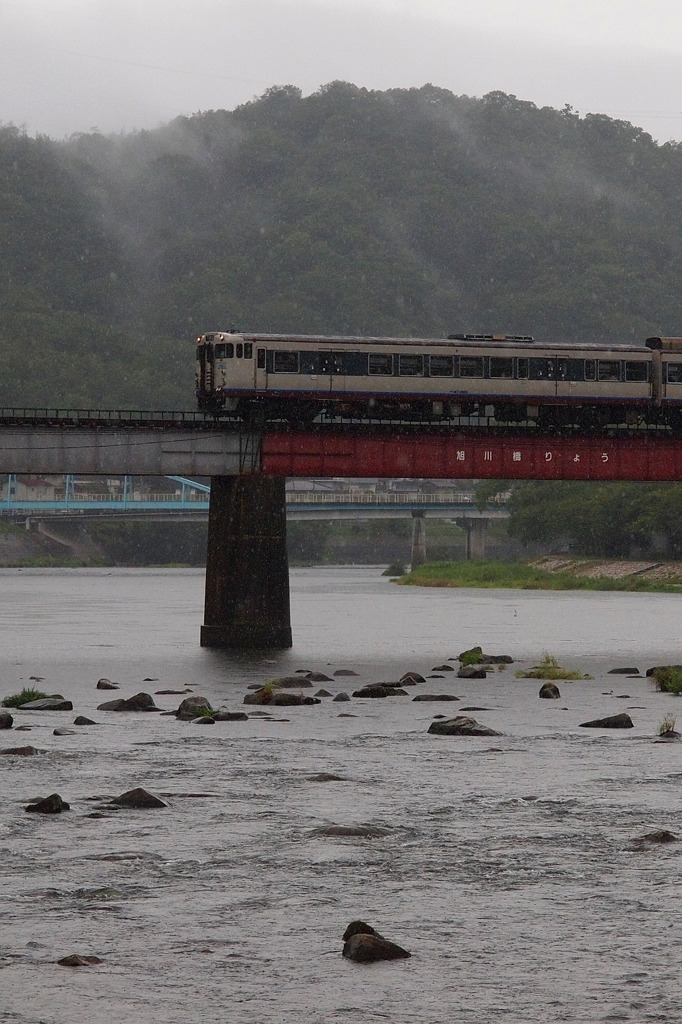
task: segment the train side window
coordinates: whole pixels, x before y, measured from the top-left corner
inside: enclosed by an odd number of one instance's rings
[[[460,377],[473,378],[482,378],[484,375],[484,361],[483,357],[470,357],[460,356],[459,364],[459,373]]]
[[[649,380],[649,363],[644,361],[625,361],[625,380],[629,382],[645,382]]]
[[[405,355],[401,354],[398,356],[399,370],[399,375],[404,376],[423,376],[424,371],[423,360],[423,356],[419,355]]]
[[[344,353],[345,373],[349,376],[366,376],[368,372],[368,358],[367,353],[355,352],[348,352]]]
[[[429,375],[432,377],[452,377],[454,374],[454,356],[437,356],[431,355],[429,358]]]
[[[590,359],[586,359],[584,362],[584,379],[587,381],[596,381],[596,360]]]
[[[529,361],[527,357],[519,357],[516,361],[516,379],[528,379],[529,373]]]
[[[553,359],[541,358],[530,358],[529,375],[532,380],[555,380],[555,362]]]
[[[279,351],[275,350],[273,354],[273,372],[290,373],[297,373],[299,368],[299,353],[294,351]]]
[[[390,354],[376,353],[370,353],[368,361],[368,371],[369,375],[393,375],[393,356]]]
[[[620,361],[614,360],[598,360],[598,380],[601,382],[619,382],[621,379],[621,366]]]
[[[305,351],[300,353],[299,367],[301,374],[319,374],[322,370],[322,362],[326,353],[322,353],[309,351]]]
[[[243,359],[243,344],[241,343],[237,343],[236,348],[236,357],[241,359],[242,357]]]
[[[557,359],[557,375],[559,380],[564,381],[576,382],[585,380],[585,364],[583,359]]]
[[[265,369],[266,363],[266,350],[263,348],[259,348],[257,351],[257,369]]]
[[[667,382],[677,384],[682,383],[682,363],[667,363]]]
[[[253,358],[253,347],[252,343],[244,343],[244,358],[249,359]]]
[[[500,378],[509,379],[513,378],[513,359],[510,357],[490,357],[490,378]]]

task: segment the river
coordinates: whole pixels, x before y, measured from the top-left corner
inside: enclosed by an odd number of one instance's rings
[[[653,846],[636,840],[657,828],[682,836],[682,744],[656,742],[659,723],[680,706],[677,698],[655,692],[648,679],[606,674],[610,668],[682,662],[682,597],[651,594],[445,590],[397,587],[371,566],[292,569],[292,651],[246,657],[198,647],[204,582],[201,570],[0,570],[0,697],[32,683],[73,700],[74,712],[15,712],[15,726],[29,724],[31,732],[0,731],[0,748],[29,743],[44,753],[0,758],[0,1021],[16,1024],[204,1024],[312,1024],[603,1021],[680,1021],[682,938],[677,913],[682,842]],[[233,711],[241,710],[247,686],[300,668],[326,672],[332,693],[416,670],[431,677],[402,697],[275,709],[271,717],[201,726],[162,715],[97,712],[97,704],[113,697],[186,686]],[[342,932],[358,916],[412,952],[412,959],[361,967],[340,957]],[[594,679],[559,683],[561,700],[538,700],[539,682],[515,678],[515,669],[535,663],[545,650]],[[475,681],[432,670],[475,643],[492,653],[508,653],[519,663]],[[426,732],[433,716],[474,706],[473,717],[503,734],[496,738],[438,737]],[[156,811],[107,811],[103,799],[141,785],[171,805]],[[56,817],[24,813],[28,801],[57,791],[72,807]],[[635,724],[629,731],[581,730],[582,721],[627,710]],[[73,952],[102,958],[97,966],[67,969],[55,961]],[[324,836],[328,825],[368,826],[368,836]],[[412,703],[420,692],[457,694],[460,703]],[[79,713],[99,723],[55,737]],[[117,695],[94,688],[102,675],[121,685]],[[183,696],[157,695],[159,707],[174,709]],[[322,772],[342,775],[344,782],[311,781]],[[333,676],[334,670],[351,668],[359,678]]]

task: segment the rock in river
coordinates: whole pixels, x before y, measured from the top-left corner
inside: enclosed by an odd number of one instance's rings
[[[393,684],[385,683],[379,683],[375,684],[370,684],[352,693],[354,697],[365,698],[381,698],[399,695],[407,695],[405,690]]]
[[[13,724],[13,718],[10,712],[5,709],[0,709],[0,729],[11,729]]]
[[[128,699],[120,698],[105,702],[97,706],[97,710],[124,711],[144,712],[151,711],[153,712],[161,710],[155,705],[152,696],[146,693],[141,692]]]
[[[561,695],[558,686],[552,682],[545,682],[541,687],[539,691],[539,697],[545,699],[559,699]]]
[[[599,728],[622,729],[633,728],[633,723],[630,717],[627,713],[622,713],[612,716],[608,716],[604,718],[593,720],[579,724],[583,728]]]
[[[20,706],[22,710],[47,710],[52,711],[73,710],[73,705],[71,701],[55,697],[47,697],[25,703]]]
[[[432,722],[427,732],[442,735],[490,736],[499,736],[503,734],[479,724],[477,721],[467,716],[456,716],[456,717],[439,721]]]
[[[121,796],[114,798],[113,803],[123,807],[139,809],[167,808],[169,805],[159,798],[154,796],[142,788],[138,787],[121,794]]]
[[[360,921],[354,921],[349,925],[344,934],[344,943],[342,955],[346,958],[358,963],[370,963],[385,960],[391,960],[408,958],[412,955],[406,950],[381,936],[371,927]]]
[[[57,814],[70,809],[70,805],[66,802],[56,793],[55,793],[43,799],[32,803],[25,807],[25,811],[46,814]]]

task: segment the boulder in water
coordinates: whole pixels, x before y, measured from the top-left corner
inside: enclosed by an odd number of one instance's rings
[[[433,721],[429,727],[428,732],[440,735],[488,736],[500,736],[502,734],[490,728],[479,724],[475,719],[462,715],[440,721]]]
[[[593,720],[579,724],[583,728],[622,729],[633,728],[633,723],[630,717],[627,713],[621,713],[613,716],[608,716],[604,718]]]

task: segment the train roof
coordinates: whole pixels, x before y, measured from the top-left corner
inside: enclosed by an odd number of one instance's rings
[[[516,350],[522,348],[536,351],[538,356],[549,351],[556,355],[565,354],[569,357],[581,351],[593,356],[600,352],[634,353],[651,355],[651,346],[644,344],[587,344],[557,343],[539,344],[530,336],[454,334],[444,338],[318,335],[253,333],[229,331],[224,332],[216,331],[201,335],[196,341],[241,339],[255,344],[265,345],[273,343],[293,343],[299,345],[345,347],[352,345],[392,347],[412,346],[421,347],[441,347],[452,349],[455,342],[464,347],[505,349]]]

